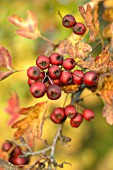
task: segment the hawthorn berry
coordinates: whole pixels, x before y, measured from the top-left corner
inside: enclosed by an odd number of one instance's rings
[[[10,154],[11,157],[17,157],[17,156],[22,154],[22,152],[20,146],[15,146],[15,147]]]
[[[37,80],[35,80],[28,78],[28,85],[30,86]]]
[[[54,65],[62,65],[63,60],[63,56],[62,56],[58,53],[53,53],[49,56],[50,60],[50,63]]]
[[[48,73],[50,78],[53,79],[58,79],[60,76],[61,72],[61,68],[60,68],[56,65],[52,65],[52,66],[48,68]]]
[[[76,23],[76,21],[73,15],[69,14],[65,15],[62,19],[62,23],[64,27],[69,28],[73,27]]]
[[[30,159],[28,158],[30,157],[20,157],[20,155],[19,155],[15,157],[10,156],[12,157],[9,158],[9,162],[13,164],[14,165],[24,165],[28,164]]]
[[[86,26],[82,23],[78,22],[78,24],[77,22],[75,26],[74,24],[73,31],[74,33],[78,35],[83,35],[86,31]]]
[[[93,118],[94,120],[95,114],[91,109],[85,109],[82,114],[85,120],[86,119],[88,121],[92,120]]]
[[[49,57],[48,57],[45,55],[42,55],[38,56],[38,57],[36,61],[36,64],[39,68],[43,70],[48,68],[50,64],[50,61]]]
[[[60,79],[54,79],[56,80],[52,80],[53,84],[55,84],[59,86],[60,86],[60,82],[61,84]]]
[[[7,141],[3,143],[2,148],[3,151],[8,152],[11,148],[11,147],[14,145],[10,142]]]
[[[39,81],[38,81],[34,83],[33,83],[30,88],[30,91],[32,95],[36,98],[43,97],[46,91],[46,85],[43,83]]]
[[[65,113],[67,117],[72,118],[76,116],[77,114],[75,106],[71,104],[70,104],[66,106],[65,109]]]
[[[34,80],[38,80],[40,73],[40,69],[36,66],[32,66],[28,68],[27,73],[27,74],[29,78]]]
[[[99,77],[97,73],[93,71],[89,71],[85,73],[83,77],[83,82],[88,86],[93,86],[97,84]]]
[[[62,83],[66,85],[71,84],[73,82],[73,78],[71,72],[69,71],[64,70],[61,72],[60,79],[61,83]]]
[[[84,73],[80,70],[76,70],[72,73],[73,77],[73,83],[76,84],[81,85],[83,80]]]
[[[63,66],[66,70],[70,70],[74,68],[76,64],[75,60],[72,58],[65,58],[67,59],[63,60]]]
[[[71,119],[70,120],[70,124],[71,126],[76,128],[79,127],[83,120],[83,118],[82,114],[78,113],[77,114],[77,115]]]
[[[59,86],[55,84],[52,84],[48,86],[47,90],[47,94],[48,98],[52,100],[56,100],[56,99],[60,98],[61,94],[61,90]]]
[[[50,118],[54,123],[58,124],[62,123],[65,119],[66,117],[64,108],[58,107],[56,108],[55,108],[52,112],[50,116]]]

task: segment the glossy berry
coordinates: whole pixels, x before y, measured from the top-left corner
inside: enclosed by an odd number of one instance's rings
[[[41,82],[43,80],[45,76],[45,72],[40,72],[39,79]]]
[[[68,104],[65,108],[65,113],[67,117],[72,118],[76,116],[77,114],[76,109],[74,105],[69,104],[69,106]]]
[[[54,123],[58,124],[62,123],[65,119],[66,117],[64,108],[58,107],[59,108],[55,108],[52,113],[51,112],[50,118]]]
[[[62,20],[62,23],[64,27],[69,28],[73,27],[76,23],[76,21],[73,15],[69,14],[68,14],[64,16]]]
[[[67,59],[63,60],[63,66],[66,70],[70,70],[74,68],[76,64],[75,60],[72,58],[65,58]]]
[[[83,80],[84,73],[80,70],[75,70],[72,75],[73,75],[73,83],[76,84],[81,85]]]
[[[83,35],[86,31],[86,26],[82,23],[78,22],[73,28],[73,32],[78,35]]]
[[[60,79],[54,79],[56,80],[52,80],[53,84],[55,84],[59,86],[60,86],[60,82],[61,84]]]
[[[58,53],[53,53],[49,56],[50,60],[50,63],[54,65],[62,65],[63,61],[63,56],[62,56]]]
[[[50,60],[49,57],[48,57],[44,55],[40,55],[40,57],[39,55],[36,61],[36,64],[39,68],[43,70],[48,68],[50,64]]]
[[[35,82],[37,81],[29,78],[28,79],[28,85],[30,86]]]
[[[8,142],[4,142],[2,146],[2,150],[6,152],[8,152],[11,148],[13,145],[12,143],[7,141]]]
[[[61,73],[60,77],[60,81],[64,84],[67,85],[72,83],[73,82],[73,78],[71,73],[72,72],[63,70]]]
[[[93,119],[94,119],[95,115],[95,114],[92,110],[88,109],[85,109],[82,114],[84,118],[85,119],[89,121]]]
[[[15,147],[11,153],[10,154],[11,157],[16,157],[21,154],[22,154],[22,152],[20,146],[15,146]]]
[[[53,79],[58,79],[59,78],[61,73],[61,69],[56,65],[51,65],[53,66],[49,67],[48,72],[50,78]]]
[[[14,165],[25,165],[29,163],[29,157],[18,157],[21,155],[19,155],[15,157],[10,156],[12,157],[9,158],[9,162],[13,164]]]
[[[56,99],[60,98],[61,94],[61,90],[59,86],[54,84],[52,84],[48,86],[47,90],[47,94],[48,98],[52,100],[56,100]]]
[[[38,98],[44,96],[44,95],[46,91],[46,85],[43,83],[39,81],[38,81],[34,83],[33,83],[30,88],[30,91],[32,95],[36,98]]]
[[[83,77],[83,82],[88,86],[93,86],[97,84],[99,77],[97,73],[93,71],[89,71],[85,73]]]
[[[28,68],[27,73],[27,74],[29,78],[34,80],[38,80],[40,73],[40,69],[36,66],[32,66]]]
[[[79,127],[83,120],[83,116],[79,113],[77,113],[77,114],[74,118],[70,119],[70,124],[71,126],[76,128]]]

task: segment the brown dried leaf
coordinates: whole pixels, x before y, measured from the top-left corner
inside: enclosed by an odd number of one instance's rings
[[[9,162],[5,160],[0,158],[0,166],[4,168],[4,170],[17,170],[17,169],[14,165]]]
[[[105,119],[106,117],[106,122],[111,125],[113,125],[113,103],[111,104],[106,103],[104,106],[103,111],[102,109],[102,114]],[[113,102],[113,101],[112,100],[112,102]]]
[[[38,21],[35,15],[36,14],[32,14],[34,13],[30,11],[27,11],[27,17],[28,18],[24,19],[16,15],[13,15],[8,18],[9,21],[21,29],[17,31],[16,32],[16,33],[22,36],[27,38],[34,39],[39,38],[37,37],[41,34],[40,33],[38,29]]]
[[[9,76],[15,72],[17,71],[14,69],[13,70],[12,62],[12,58],[10,54],[7,49],[0,45],[0,80],[2,80]]]
[[[102,34],[104,38],[111,38],[112,37],[112,33],[111,29],[112,23],[111,23],[107,25],[102,32]]]
[[[20,114],[25,115],[26,115],[26,117],[20,120],[13,124],[12,128],[17,128],[17,129],[14,135],[16,139],[19,139],[20,137],[24,137],[26,141],[29,145],[32,145],[35,137],[36,137],[40,139],[42,134],[42,129],[44,121],[44,117],[46,112],[47,106],[47,102],[40,102],[42,103],[38,103],[33,106],[28,107],[26,108],[22,108],[19,112]]]
[[[108,8],[110,9],[105,9],[103,15],[102,16],[104,20],[112,22],[110,21],[113,21],[113,8]]]
[[[69,93],[76,92],[78,90],[79,86],[76,84],[72,85],[63,86],[62,89],[65,93]]]
[[[89,41],[94,42],[96,40],[98,33],[99,28],[98,13],[98,4],[97,4],[95,9],[94,16],[93,15],[93,10],[91,6],[89,5],[91,4],[87,4],[87,6],[85,10],[84,6],[80,6],[79,9],[81,15],[85,21],[86,26],[88,27],[91,32],[90,35]]]

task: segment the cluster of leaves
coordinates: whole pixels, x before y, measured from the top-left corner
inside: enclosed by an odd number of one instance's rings
[[[113,112],[112,114],[113,106],[113,75],[112,77],[113,69],[113,14],[112,16],[113,10],[113,5],[110,0],[105,0],[101,2],[98,0],[95,1],[91,1],[87,4],[79,7],[80,14],[83,18],[87,28],[87,31],[85,35],[81,36],[76,35],[72,33],[67,39],[63,40],[57,45],[52,42],[45,37],[42,36],[38,28],[38,22],[36,16],[31,11],[27,11],[27,17],[28,18],[24,19],[15,15],[9,16],[8,20],[19,28],[16,32],[17,34],[26,38],[35,39],[39,37],[47,41],[50,45],[52,50],[49,53],[54,50],[57,50],[57,52],[64,56],[68,55],[72,58],[76,59],[78,67],[84,70],[93,70],[99,74],[99,81],[95,91],[96,94],[100,95],[104,103],[104,106],[102,111],[103,117],[105,117],[108,124],[113,125]],[[47,107],[47,102],[36,103],[34,106],[23,108],[20,107],[19,100],[17,94],[13,94],[9,100],[6,110],[11,116],[11,118],[8,123],[8,125],[12,125],[12,127],[17,129],[14,135],[16,140],[23,137],[30,146],[32,146],[35,138],[40,139],[42,134],[43,125],[45,118]],[[7,49],[0,45],[0,81],[6,78],[17,71],[17,70],[13,68],[12,62],[12,58]],[[71,85],[67,86],[64,86],[62,90],[67,93],[75,93],[80,92],[79,86],[75,85]],[[101,52],[97,61],[93,56],[93,52],[100,43],[101,45]],[[104,12],[101,17],[99,14],[99,10],[100,6],[103,6]],[[100,25],[107,21],[109,24],[102,30],[103,27]],[[84,42],[84,36],[89,35],[88,42],[91,43]],[[53,144],[57,144],[55,140],[59,138],[59,132],[53,143]],[[16,119],[22,116],[20,115],[24,115],[25,117],[19,120]],[[104,21],[100,23],[100,17]],[[92,45],[89,44],[92,43]]]

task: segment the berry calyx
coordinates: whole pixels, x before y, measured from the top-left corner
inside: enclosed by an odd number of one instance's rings
[[[73,83],[76,84],[81,85],[83,80],[84,73],[80,70],[76,70],[72,73],[73,77]]]
[[[13,145],[12,143],[7,141],[8,142],[4,142],[2,146],[2,150],[6,152],[8,152],[11,148]]]
[[[32,95],[36,98],[43,97],[46,91],[46,85],[43,83],[39,81],[38,81],[34,83],[33,83],[30,88],[30,91]]]
[[[69,71],[63,70],[61,73],[60,77],[60,81],[64,84],[67,85],[72,83],[73,82],[73,78],[71,72]]]
[[[67,117],[72,118],[76,116],[77,114],[76,109],[74,105],[69,104],[69,106],[68,104],[65,108],[65,113]]]
[[[69,28],[73,27],[76,23],[76,21],[73,15],[69,14],[65,15],[62,19],[62,23],[64,27]]]
[[[54,123],[59,124],[63,122],[64,121],[66,117],[64,108],[58,107],[59,108],[55,108],[52,112],[50,116],[50,118]]]
[[[48,98],[52,100],[56,100],[56,99],[60,98],[61,94],[61,90],[59,86],[54,84],[52,84],[48,86],[47,90],[47,94]]]
[[[36,61],[36,64],[39,68],[43,70],[48,68],[50,64],[50,60],[49,57],[48,57],[44,55],[40,55],[40,57],[39,55]]]
[[[50,63],[54,65],[62,65],[63,61],[63,56],[62,56],[58,53],[53,53],[49,56],[50,60]]]
[[[74,118],[70,119],[70,125],[75,128],[79,127],[83,120],[83,116],[79,113],[77,113],[77,114]]]
[[[77,23],[76,24],[73,28],[73,32],[78,35],[83,35],[86,31],[86,26],[82,23],[79,22]]]
[[[85,73],[83,77],[83,82],[88,86],[93,86],[97,84],[99,77],[97,73],[93,71],[89,71]]]
[[[94,120],[95,114],[91,109],[85,109],[82,114],[85,120],[86,118],[87,121],[91,121],[93,118]]]
[[[40,73],[40,69],[36,66],[32,66],[28,68],[27,73],[27,74],[29,78],[34,80],[38,80]]]
[[[75,60],[72,58],[65,58],[67,59],[63,60],[63,66],[66,70],[70,70],[74,68],[76,64]]]
[[[51,79],[58,79],[59,78],[61,73],[61,69],[56,65],[52,65],[50,68],[49,66],[48,73]]]

